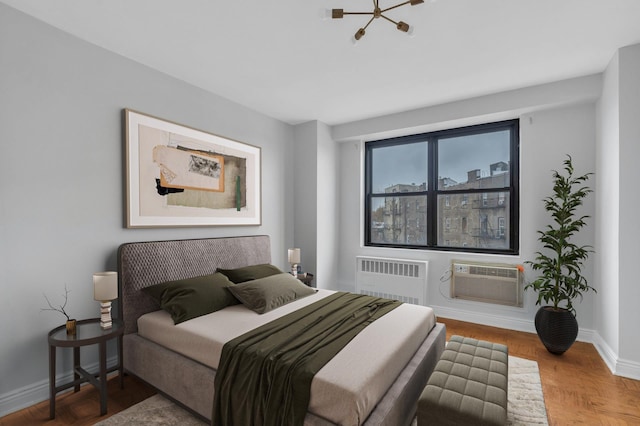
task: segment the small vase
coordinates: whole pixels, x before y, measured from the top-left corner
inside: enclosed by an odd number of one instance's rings
[[[76,321],[75,319],[71,319],[66,321],[66,329],[67,335],[75,335],[76,333]]]

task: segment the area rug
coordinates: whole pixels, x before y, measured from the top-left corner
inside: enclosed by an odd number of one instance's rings
[[[548,425],[547,418],[537,362],[510,356],[509,363],[508,425],[516,426],[535,425]],[[188,426],[199,426],[207,424],[187,411],[158,394],[157,394],[137,404],[96,424],[102,426],[139,425],[148,425],[171,426],[175,425]],[[412,425],[416,425],[415,419]]]
[[[548,425],[547,416],[538,366],[537,362],[516,357],[509,356],[508,381],[508,410],[507,419],[509,425],[525,426],[526,425]]]

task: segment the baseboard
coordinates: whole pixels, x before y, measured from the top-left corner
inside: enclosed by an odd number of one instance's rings
[[[467,310],[448,307],[436,306],[432,306],[437,316],[462,321],[489,326],[524,332],[536,334],[535,326],[532,320],[527,320],[507,317],[499,315],[477,312]],[[578,333],[577,340],[582,342],[593,343],[595,332],[592,330],[580,328]]]
[[[0,396],[0,418],[14,412],[33,405],[49,398],[49,380],[44,380],[6,393]],[[60,380],[69,380],[66,374],[64,377],[60,377]]]
[[[503,316],[477,312],[461,309],[431,305],[435,312],[437,317],[441,317],[478,324],[507,329],[531,333],[536,333],[535,328],[532,322],[519,319],[509,318]]]
[[[617,355],[613,349],[612,349],[597,332],[594,339],[594,346],[602,359],[613,374],[615,374],[617,361]]]
[[[636,380],[640,380],[640,363],[633,361],[622,359],[620,359],[616,353],[597,332],[594,339],[594,345],[599,354],[607,366],[614,375],[616,375]]]
[[[621,359],[618,360],[614,374],[620,376],[636,380],[640,380],[640,363],[633,361]]]
[[[49,380],[46,379],[0,395],[0,418],[9,414],[20,410],[49,399]],[[73,381],[73,370],[56,375],[56,383],[60,384]],[[82,367],[88,371],[99,371],[99,363],[96,362]],[[117,355],[107,359],[107,368],[117,365]],[[65,393],[61,391],[58,395]],[[71,387],[68,391],[72,391]]]

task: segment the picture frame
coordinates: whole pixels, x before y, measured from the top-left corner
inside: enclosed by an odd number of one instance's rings
[[[261,148],[217,135],[199,130],[129,109],[125,109],[126,159],[126,228],[160,227],[261,225]]]

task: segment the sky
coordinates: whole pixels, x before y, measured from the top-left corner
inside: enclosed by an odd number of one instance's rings
[[[509,162],[509,130],[503,131],[449,138],[439,140],[438,149],[438,175],[442,178],[448,177],[459,183],[467,182],[467,172],[476,169],[480,169],[484,175],[489,175],[489,165],[500,161]],[[420,184],[427,181],[426,171],[427,167],[427,142],[419,142],[415,143],[374,149],[372,161],[374,173],[373,180],[373,192],[384,192],[384,188],[397,184]]]

